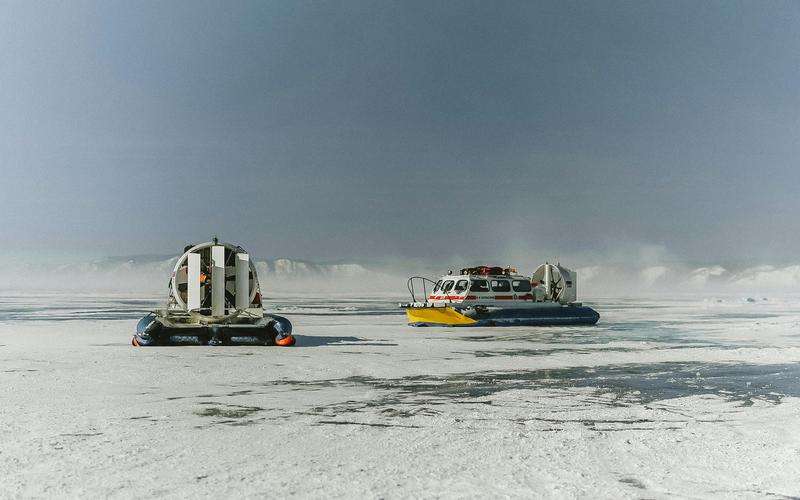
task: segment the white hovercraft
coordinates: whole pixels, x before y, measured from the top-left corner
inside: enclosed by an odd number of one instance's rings
[[[295,343],[290,322],[285,318],[264,313],[261,292],[255,268],[247,253],[239,246],[228,243],[219,243],[216,238],[211,242],[188,246],[177,260],[169,282],[169,293],[166,308],[153,311],[139,321],[131,343],[135,346],[176,345],[268,345],[291,346]]]
[[[516,269],[484,266],[463,269],[457,274],[450,273],[435,281],[417,275],[408,279],[408,288],[413,301],[399,305],[406,310],[409,326],[534,326],[557,325],[594,325],[600,318],[596,311],[577,302],[577,273],[558,264],[545,263],[530,277],[519,275]],[[424,301],[418,301],[416,295],[421,289]]]

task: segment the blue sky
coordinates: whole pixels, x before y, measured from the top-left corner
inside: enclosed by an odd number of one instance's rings
[[[731,260],[756,262],[793,260],[800,248],[797,189],[800,184],[800,4],[789,2],[358,2],[172,2],[0,2],[5,27],[0,33],[0,225],[7,254],[34,254],[58,248],[71,254],[106,255],[176,252],[185,243],[216,235],[245,244],[257,255],[326,260],[401,258],[428,259],[453,254],[470,259],[504,258],[522,251],[584,255],[634,245],[661,247],[677,258],[705,262]]]

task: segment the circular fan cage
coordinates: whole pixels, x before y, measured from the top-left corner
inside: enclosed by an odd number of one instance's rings
[[[228,243],[205,242],[188,248],[178,259],[173,270],[170,286],[171,297],[178,309],[186,309],[187,285],[187,258],[190,253],[199,253],[201,258],[201,272],[206,274],[209,278],[207,291],[211,290],[210,279],[212,266],[211,255],[211,248],[215,246],[223,246],[225,250],[225,309],[235,308],[235,277],[235,261],[237,253],[247,253],[241,247]],[[250,295],[248,303],[252,304],[259,291],[259,286],[255,266],[250,259],[249,288]],[[210,307],[211,293],[206,293],[205,298],[200,309]]]
[[[545,267],[549,265],[550,267],[551,283],[550,288],[547,292],[550,298],[554,301],[560,301],[564,292],[565,286],[565,278],[561,271],[561,265],[546,264],[542,264],[531,277],[532,281],[544,282],[545,271]]]

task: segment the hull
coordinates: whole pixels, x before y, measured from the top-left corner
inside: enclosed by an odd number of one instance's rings
[[[289,346],[294,344],[294,338],[291,334],[292,330],[291,324],[287,319],[280,316],[268,315],[249,323],[237,323],[212,325],[194,324],[181,324],[172,322],[169,318],[151,313],[140,320],[132,340],[132,345],[137,346],[205,345],[244,345]]]
[[[583,306],[563,306],[558,305],[550,307],[520,308],[496,308],[478,312],[474,309],[464,309],[458,310],[452,307],[407,307],[406,312],[409,325],[418,327],[435,326],[459,327],[464,326],[474,327],[487,326],[546,326],[569,325],[595,325],[599,319],[599,314],[591,308]]]

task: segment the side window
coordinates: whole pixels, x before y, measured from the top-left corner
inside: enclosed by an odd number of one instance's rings
[[[449,280],[447,281],[445,281],[443,286],[442,287],[442,291],[444,292],[448,292],[453,288],[454,282],[455,281]]]
[[[513,290],[516,292],[530,292],[532,289],[531,283],[526,280],[513,280],[512,283]]]
[[[509,292],[511,289],[511,285],[509,281],[505,280],[491,280],[491,287],[492,291],[497,292]]]
[[[475,292],[489,292],[488,281],[483,279],[475,279],[471,281],[470,291]]]
[[[454,288],[455,293],[460,293],[466,290],[468,285],[468,280],[459,280],[456,284]]]
[[[442,280],[438,280],[440,281],[437,281],[433,290],[432,293],[436,293],[440,289],[442,284]]]

